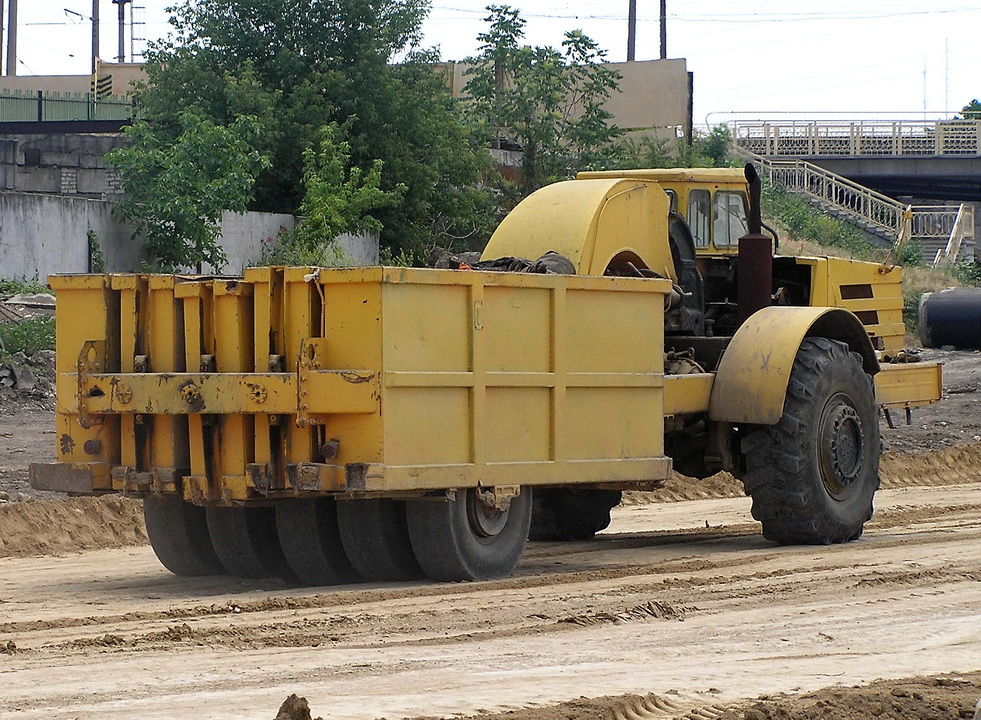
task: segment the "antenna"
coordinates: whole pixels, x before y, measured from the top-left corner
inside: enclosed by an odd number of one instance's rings
[[[143,60],[146,48],[146,8],[141,5],[131,4],[130,9],[130,56],[131,62],[135,63]]]

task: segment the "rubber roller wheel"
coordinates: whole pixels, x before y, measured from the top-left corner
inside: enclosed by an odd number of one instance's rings
[[[303,583],[313,585],[332,585],[353,582],[358,576],[347,557],[342,543],[337,519],[336,502],[331,498],[293,499],[276,504],[276,525],[281,548],[292,571]]]
[[[480,580],[504,577],[511,574],[519,561],[528,537],[532,512],[532,489],[524,486],[519,494],[511,499],[508,509],[502,511],[484,503],[475,488],[457,490],[455,499],[450,501],[416,500],[407,502],[407,513],[409,532],[417,559],[425,572],[432,579],[445,581]]]
[[[277,577],[294,583],[297,579],[288,564],[279,543],[276,522],[276,510],[272,507],[208,507],[207,512],[207,523],[215,552],[224,567],[230,574],[255,579]]]
[[[571,541],[588,540],[598,532],[608,527],[611,521],[611,509],[620,503],[622,495],[621,491],[587,489],[583,490],[571,488],[536,489],[534,500],[532,519],[529,539],[539,541]]]
[[[148,496],[143,500],[143,510],[147,532],[153,550],[160,562],[171,572],[180,576],[198,576],[224,574],[225,570],[213,548],[207,522],[205,509],[184,501],[179,497],[171,496],[162,497]]]
[[[368,500],[342,500],[337,502],[337,517],[340,536],[347,557],[354,569],[365,579],[371,581],[405,581],[423,578],[423,572],[413,552],[406,524],[406,502],[388,499],[372,499]]]

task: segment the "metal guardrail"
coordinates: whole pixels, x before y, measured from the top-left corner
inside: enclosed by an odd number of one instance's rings
[[[909,206],[804,160],[772,160],[746,152],[744,148],[737,147],[738,152],[757,164],[771,183],[779,184],[792,192],[803,194],[816,203],[832,208],[852,218],[859,223],[879,230],[897,240],[905,234],[909,238],[929,246],[941,242],[942,246],[933,259],[933,264],[956,260],[962,245],[974,238],[974,215],[972,206],[963,204],[957,209],[930,205]]]
[[[758,156],[981,156],[981,120],[954,119],[937,121],[882,120],[858,121],[734,121],[728,123],[736,145]]]
[[[4,90],[0,94],[0,122],[114,121],[127,121],[136,117],[136,107],[131,96],[118,96],[114,95],[99,97],[91,93],[28,92]]]

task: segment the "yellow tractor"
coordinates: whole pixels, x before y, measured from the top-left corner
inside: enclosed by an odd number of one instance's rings
[[[515,568],[528,538],[585,538],[605,527],[622,489],[658,487],[677,469],[696,478],[724,469],[742,478],[766,537],[785,543],[838,543],[860,536],[878,486],[878,407],[910,407],[940,398],[939,365],[890,363],[902,347],[900,269],[834,259],[774,257],[759,219],[758,180],[726,169],[597,173],[547,187],[527,198],[503,221],[474,270],[251,268],[240,278],[140,274],[55,276],[48,281],[57,292],[57,462],[30,468],[34,487],[80,494],[119,492],[143,499],[149,540],[162,563],[176,574],[274,575],[309,584],[409,579],[468,580],[505,576]],[[534,268],[533,273],[491,272],[490,268]]]

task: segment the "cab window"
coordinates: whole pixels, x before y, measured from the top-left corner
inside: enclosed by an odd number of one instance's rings
[[[708,190],[696,189],[689,192],[687,214],[688,223],[695,242],[695,247],[709,247],[711,228],[711,207],[710,194]]]
[[[728,191],[716,191],[715,196],[714,233],[713,237],[716,247],[728,247],[738,244],[738,239],[748,232],[747,212],[744,193]]]

